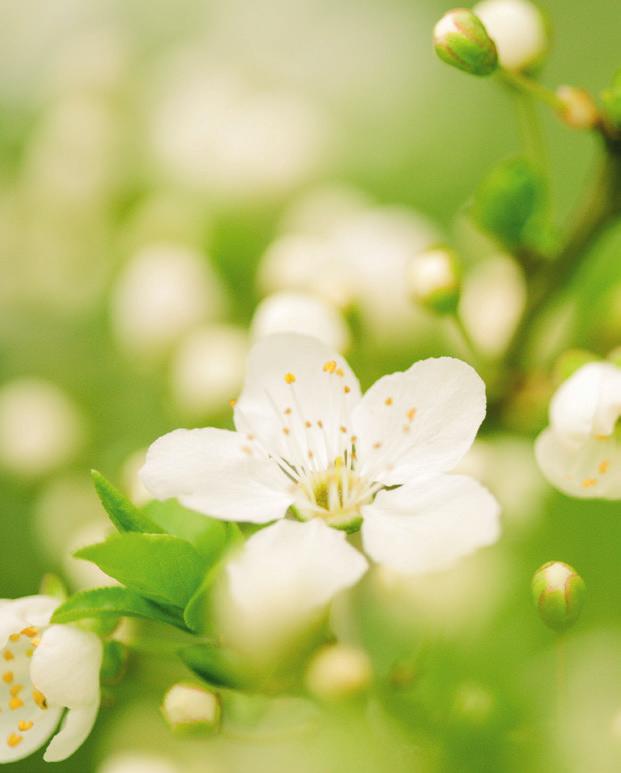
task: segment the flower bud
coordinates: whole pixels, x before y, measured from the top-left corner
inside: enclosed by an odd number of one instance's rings
[[[496,46],[500,65],[507,70],[520,71],[536,65],[544,56],[548,48],[548,36],[544,18],[540,10],[528,0],[484,0],[474,7],[473,11],[481,20]]]
[[[605,114],[608,121],[616,130],[621,130],[621,68],[616,73],[609,88],[604,91],[601,96],[604,106]]]
[[[560,102],[558,112],[561,118],[568,126],[578,129],[589,129],[593,128],[598,124],[600,117],[598,108],[593,99],[587,91],[583,89],[567,85],[562,85],[556,91],[556,95]]]
[[[455,252],[445,247],[437,247],[421,252],[411,260],[407,274],[408,289],[413,299],[418,303],[433,311],[442,314],[454,313],[458,304],[460,292],[460,281],[459,262]]]
[[[173,731],[185,733],[212,731],[218,726],[220,718],[220,704],[218,696],[212,691],[198,683],[186,682],[181,682],[172,686],[165,695],[161,709],[165,719]]]
[[[333,644],[323,648],[313,657],[306,674],[306,685],[310,693],[321,700],[338,700],[351,697],[364,691],[369,685],[372,675],[371,662],[364,651],[343,644]]]
[[[496,47],[479,18],[469,10],[460,8],[448,12],[439,20],[434,29],[433,40],[435,51],[440,58],[447,63],[473,75],[482,76],[489,75],[495,71],[498,63]]]
[[[579,617],[584,603],[586,591],[585,585],[579,574],[568,564],[558,561],[552,561],[543,565],[535,572],[532,582],[533,599],[541,618],[545,624],[557,631],[562,631],[572,626]]]

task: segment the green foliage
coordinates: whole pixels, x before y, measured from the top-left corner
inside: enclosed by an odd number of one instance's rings
[[[90,618],[102,618],[135,617],[158,621],[180,627],[184,627],[180,619],[173,614],[128,589],[120,587],[107,587],[81,591],[77,593],[56,609],[52,618],[52,623],[70,623]]]
[[[43,577],[40,584],[39,592],[43,595],[49,596],[63,603],[67,598],[68,594],[67,589],[63,581],[56,575],[51,573],[47,573]]]
[[[153,523],[167,533],[185,540],[194,546],[197,551],[210,563],[218,559],[229,545],[241,536],[237,524],[228,523],[205,516],[184,507],[176,500],[170,499],[165,501],[151,501],[142,509],[142,513]]]
[[[128,651],[124,644],[118,641],[112,640],[104,643],[103,658],[100,673],[100,678],[103,685],[114,685],[119,683],[123,678],[127,669]]]
[[[91,475],[99,498],[111,521],[120,532],[135,532],[160,533],[164,530],[158,526],[145,515],[100,473],[96,470],[92,470]]]
[[[610,87],[601,94],[604,107],[605,114],[608,120],[616,130],[621,130],[621,69],[614,74]]]
[[[193,645],[180,650],[179,655],[183,661],[193,672],[210,685],[221,687],[240,688],[248,684],[249,678],[238,656],[229,650],[217,647],[212,644]]]
[[[206,574],[201,584],[187,604],[185,608],[183,617],[186,624],[191,630],[200,633],[205,633],[208,629],[211,597],[214,585],[219,575],[221,568],[221,561],[212,567]]]
[[[130,589],[155,601],[183,608],[201,583],[206,566],[204,560],[191,544],[172,535],[156,534],[139,534],[130,532],[112,536],[104,542],[83,548],[76,552],[76,557],[92,561],[107,574],[118,580]]]
[[[525,158],[519,157],[506,160],[497,165],[480,184],[474,195],[472,215],[476,223],[483,229],[500,241],[503,246],[512,251],[527,250],[541,250],[549,232],[545,224],[546,188],[544,180],[538,169]]]

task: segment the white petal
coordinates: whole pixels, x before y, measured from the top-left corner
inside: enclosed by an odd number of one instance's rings
[[[421,573],[443,569],[451,565],[455,560],[497,540],[499,533],[499,506],[492,494],[471,477],[445,474],[414,485],[406,485],[394,490],[381,492],[372,505],[363,508],[362,537],[365,551],[376,561],[404,573]]]
[[[163,499],[175,496],[186,506],[213,517],[233,521],[267,522],[283,516],[292,501],[292,496],[289,492],[289,481],[275,463],[263,456],[259,456],[254,443],[242,434],[220,429],[208,428],[190,430],[178,429],[160,438],[150,446],[140,476],[145,486],[156,498]]]
[[[452,470],[470,447],[485,415],[485,385],[474,369],[458,359],[444,357],[416,362],[408,371],[383,377],[369,389],[356,409],[353,417],[354,431],[358,438],[357,451],[362,473],[388,485],[396,484]]]
[[[59,605],[59,601],[50,597],[41,595],[36,595],[16,599],[4,600],[0,607],[0,648],[4,646],[10,634],[18,633],[24,628],[30,626],[40,627],[48,624],[50,618],[55,608]]]
[[[581,368],[562,384],[553,397],[550,404],[550,423],[554,431],[578,442],[595,435],[610,435],[621,413],[621,369],[609,363],[589,363]]]
[[[50,742],[43,757],[45,762],[56,762],[64,760],[73,754],[82,744],[91,732],[96,719],[99,707],[99,701],[70,709],[65,716],[59,731]]]
[[[44,631],[39,645],[32,656],[30,673],[33,685],[45,695],[49,704],[68,707],[90,704],[99,700],[99,674],[102,658],[102,644],[99,638],[94,634],[71,625],[53,625]]]
[[[309,451],[324,468],[343,452],[344,442],[351,436],[351,411],[361,397],[357,379],[343,358],[316,339],[303,335],[283,333],[267,337],[256,343],[250,354],[245,385],[242,394],[235,407],[235,422],[238,429],[255,435],[270,452],[298,466],[308,464]]]
[[[239,555],[228,563],[227,572],[231,598],[236,611],[249,630],[268,629],[286,624],[292,627],[302,623],[329,602],[336,593],[356,583],[366,570],[368,561],[347,542],[345,533],[332,529],[316,518],[306,523],[283,520],[260,531],[248,540]]]
[[[549,428],[540,434],[535,444],[535,452],[538,464],[545,477],[554,487],[568,495],[583,498],[593,498],[616,499],[621,498],[621,449],[614,437],[600,439],[589,437],[580,444]]]
[[[59,721],[63,709],[59,707],[49,707],[43,711],[39,710],[31,702],[27,709],[22,709],[17,712],[3,710],[0,716],[0,764],[17,761],[29,756],[42,746],[51,736]],[[33,721],[32,727],[27,732],[20,732],[18,725],[18,720]],[[10,746],[7,741],[12,734],[21,735],[21,740],[15,746]]]

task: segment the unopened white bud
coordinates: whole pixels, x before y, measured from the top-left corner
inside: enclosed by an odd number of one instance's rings
[[[310,693],[323,700],[337,700],[347,698],[363,692],[368,686],[372,677],[372,669],[370,660],[364,651],[343,644],[334,644],[322,648],[314,657],[309,665],[306,675],[306,686]]]
[[[560,116],[564,122],[572,128],[581,129],[590,129],[595,127],[598,123],[600,119],[599,111],[595,102],[588,92],[583,89],[567,85],[563,85],[557,89],[556,94],[560,102],[558,110]]]
[[[197,683],[185,682],[179,682],[169,689],[164,698],[162,705],[162,712],[167,722],[174,731],[183,732],[201,732],[214,730],[218,726],[220,718],[220,704],[218,696],[210,690]]]
[[[460,282],[457,257],[454,252],[444,247],[438,247],[420,253],[413,258],[409,264],[407,276],[408,286],[411,295],[416,302],[439,313],[452,313],[456,310],[459,298]]]
[[[537,64],[544,56],[548,48],[548,37],[545,20],[539,8],[528,0],[484,0],[474,7],[473,11],[481,20],[496,45],[500,64],[505,69],[515,71],[523,70]]]

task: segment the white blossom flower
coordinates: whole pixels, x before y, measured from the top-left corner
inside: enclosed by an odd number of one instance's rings
[[[86,739],[96,719],[100,701],[99,674],[102,657],[102,643],[96,635],[70,625],[50,625],[50,618],[59,601],[40,595],[0,601],[0,634],[1,656],[4,666],[0,684],[0,763],[12,762],[30,755],[54,735],[45,752],[44,759],[49,762],[60,761],[71,755]],[[64,709],[68,710],[58,733],[54,733]]]
[[[320,297],[309,293],[284,291],[271,294],[260,302],[255,311],[251,325],[251,334],[255,340],[277,333],[291,332],[314,336],[330,347],[340,352],[346,350],[350,341],[349,330],[339,310]]]
[[[498,502],[473,478],[449,474],[470,447],[485,413],[485,386],[471,366],[447,357],[416,362],[409,370],[383,377],[362,397],[357,380],[345,360],[315,339],[297,334],[279,334],[260,340],[250,353],[245,386],[234,410],[236,432],[219,429],[178,429],[160,438],[150,447],[141,479],[156,498],[178,497],[185,506],[220,519],[264,523],[283,518],[289,511],[312,527],[279,522],[251,538],[245,548],[265,552],[265,572],[275,574],[281,570],[268,562],[272,541],[282,534],[311,546],[310,533],[318,541],[332,539],[328,526],[351,531],[361,526],[364,551],[374,560],[408,574],[443,568],[474,549],[494,542],[498,535]],[[324,582],[340,571],[340,560],[337,556],[307,572],[305,583]],[[355,550],[343,540],[338,551]]]
[[[546,478],[561,491],[574,497],[616,499],[621,498],[621,447],[617,425],[621,412],[621,369],[611,363],[600,362],[584,365],[561,385],[551,400],[549,418],[550,424],[537,439],[535,449],[538,463]]]

